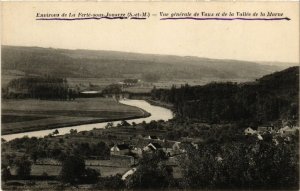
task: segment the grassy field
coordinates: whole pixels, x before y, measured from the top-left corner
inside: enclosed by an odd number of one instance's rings
[[[244,82],[251,81],[251,79],[243,78],[222,79],[213,77],[204,77],[200,79],[174,79],[170,80],[166,79],[161,79],[155,82],[147,82],[143,80],[138,85],[131,87],[124,88],[125,91],[136,93],[148,93],[152,90],[154,86],[157,88],[164,88],[168,89],[175,85],[176,87],[180,87],[182,85],[188,84],[192,86],[199,85],[204,85],[211,82],[223,82],[227,81],[238,82]],[[126,77],[112,78],[81,78],[67,78],[68,84],[72,87],[79,86],[80,91],[89,90],[91,83],[94,87],[93,90],[103,90],[107,86],[111,84],[115,84],[123,81]],[[16,70],[4,70],[4,71],[1,77],[1,83],[2,87],[6,87],[9,82],[14,79],[24,77],[24,73]],[[128,78],[136,78],[129,76]]]
[[[31,175],[36,176],[41,176],[45,173],[49,176],[58,176],[61,170],[62,166],[46,165],[32,165],[31,170]],[[97,171],[101,173],[101,177],[113,176],[117,174],[121,174],[122,175],[130,169],[130,167],[114,167],[96,166],[86,166],[86,167],[97,170]],[[15,175],[16,173],[16,169],[12,169],[12,174]]]
[[[112,120],[133,118],[146,116],[146,114],[137,108],[121,104],[110,98],[81,98],[74,101],[60,101],[38,100],[34,100],[30,99],[26,100],[2,100],[2,122],[1,127],[2,134],[9,134],[22,132],[56,128],[66,126],[100,122]]]

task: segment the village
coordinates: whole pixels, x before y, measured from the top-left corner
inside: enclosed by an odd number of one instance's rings
[[[249,136],[253,136],[260,140],[264,140],[263,139],[262,135],[269,134],[271,134],[273,138],[274,139],[272,139],[275,144],[279,144],[277,138],[284,138],[285,141],[289,141],[291,140],[290,136],[296,135],[299,134],[299,127],[292,127],[287,125],[281,128],[276,131],[273,126],[260,126],[255,129],[256,128],[253,128],[249,127],[244,130],[244,134]]]
[[[172,169],[172,173],[174,178],[179,180],[183,178],[180,162],[180,159],[186,155],[189,149],[196,149],[204,143],[204,138],[195,137],[193,138],[188,136],[170,140],[168,138],[168,126],[172,126],[172,122],[164,121],[152,122],[148,124],[144,123],[138,124],[130,124],[125,121],[118,124],[108,123],[104,129],[96,129],[89,131],[83,131],[79,132],[71,129],[70,133],[64,135],[60,135],[58,130],[53,131],[53,133],[44,138],[53,147],[49,146],[50,150],[55,150],[60,149],[63,151],[70,147],[76,148],[80,147],[79,152],[91,152],[84,157],[85,166],[95,170],[100,173],[102,177],[120,176],[122,180],[126,182],[128,178],[134,174],[139,165],[139,161],[146,154],[159,154],[164,158],[165,164]],[[270,126],[261,126],[256,129],[249,127],[245,129],[243,133],[245,137],[252,137],[258,141],[262,141],[268,135],[272,136],[273,145],[283,144],[282,140],[289,143],[299,133],[299,128],[286,126],[276,131]],[[35,177],[58,177],[61,171],[62,165],[61,161],[56,157],[53,158],[36,156],[31,167],[31,175]],[[5,158],[5,153],[9,155],[11,149],[4,144],[3,153]],[[7,166],[13,176],[17,175],[16,168]],[[106,150],[106,154],[96,155],[100,152],[91,151],[94,149],[101,151]],[[15,153],[22,153],[25,149],[17,150],[12,151]],[[217,155],[217,161],[222,161],[222,155]],[[94,148],[93,145],[99,145]]]

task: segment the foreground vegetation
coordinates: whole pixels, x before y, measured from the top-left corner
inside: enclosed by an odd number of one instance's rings
[[[167,122],[155,122],[130,125],[124,121],[122,125],[105,129],[78,133],[73,131],[69,134],[62,136],[49,136],[45,138],[22,138],[13,140],[9,142],[2,142],[2,171],[3,188],[12,188],[12,184],[17,188],[23,189],[28,188],[52,189],[78,187],[90,190],[101,189],[175,189],[297,189],[299,181],[299,137],[298,133],[287,137],[274,133],[264,132],[262,141],[255,136],[244,135],[243,131],[233,125],[228,126],[220,125],[211,125],[191,122],[186,125],[193,125],[202,136],[188,136],[183,134],[178,137],[170,136],[174,131],[182,131],[182,122],[177,120]],[[144,148],[142,142],[156,142],[165,147],[161,150],[143,152],[141,156],[136,158],[137,162],[133,166],[125,168],[120,166],[114,161],[110,148],[121,141],[138,148]],[[178,155],[166,156],[166,150],[170,147],[163,144],[181,142],[185,151]],[[166,140],[149,140],[140,136],[141,133],[146,134],[154,134]],[[93,157],[100,161],[100,166],[90,166],[88,161]],[[45,159],[59,160],[59,164],[40,164]],[[135,172],[130,176],[124,179],[121,177],[132,168],[136,168]],[[55,184],[42,186],[45,181],[55,182]],[[16,186],[15,182],[22,182],[21,186]],[[186,142],[188,137],[192,142]],[[133,152],[128,155],[134,156]]]

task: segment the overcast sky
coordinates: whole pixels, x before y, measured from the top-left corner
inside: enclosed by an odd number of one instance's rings
[[[174,3],[170,4],[164,3],[106,3],[72,3],[7,3],[3,5],[2,32],[2,44],[7,45],[35,46],[56,48],[77,49],[110,50],[145,53],[166,54],[188,56],[195,56],[212,58],[263,61],[292,62],[299,63],[299,3],[286,3],[282,2],[272,3],[188,3]],[[152,17],[146,20],[96,20],[74,21],[36,21],[35,17],[37,13],[86,13],[127,12],[129,11],[138,12],[144,11],[159,15],[159,11],[170,12],[199,12],[203,11],[208,12],[229,11],[233,12],[240,11],[255,12],[266,11],[281,12],[292,20],[289,21],[217,21],[169,20],[162,21],[157,17]]]

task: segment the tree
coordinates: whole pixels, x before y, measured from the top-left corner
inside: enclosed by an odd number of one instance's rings
[[[172,168],[167,166],[166,165],[163,158],[160,154],[156,153],[151,154],[151,153],[147,154],[144,154],[142,159],[139,161],[139,165],[135,173],[130,177],[129,178],[127,182],[127,186],[130,188],[145,189],[160,189],[170,187],[174,182],[173,176],[172,173]]]
[[[77,133],[77,129],[70,129],[70,134],[73,135]]]
[[[297,145],[289,144],[281,144],[275,145],[272,141],[272,139],[266,139],[266,140],[250,142],[226,142],[221,144],[217,142],[204,144],[200,145],[198,149],[187,149],[187,155],[182,157],[180,163],[182,167],[184,184],[187,188],[204,189],[206,188],[215,189],[284,189],[297,188],[299,179],[298,154]]]
[[[17,176],[18,176],[23,179],[27,179],[30,175],[31,171],[31,165],[32,165],[31,161],[29,161],[27,157],[24,156],[20,158],[15,161],[16,169],[17,167],[16,173],[17,171]]]
[[[108,129],[113,127],[114,126],[113,122],[108,122],[105,127],[105,129]]]
[[[122,181],[122,176],[120,174],[116,174],[118,175],[107,177],[101,177],[98,182],[95,186],[94,189],[97,190],[121,190],[125,188],[125,184],[123,180]]]
[[[121,126],[130,126],[130,124],[125,120],[124,119],[121,123]]]
[[[84,176],[85,172],[85,163],[83,159],[79,156],[74,155],[70,155],[64,160],[62,164],[62,168],[60,174],[60,179],[62,182],[74,184],[79,182],[82,177]]]
[[[14,89],[20,92],[21,93],[7,92],[6,90],[6,94],[5,96],[9,98],[12,97],[16,97],[23,98],[27,97],[39,99],[56,99],[65,100],[68,95],[68,85],[65,79],[47,76],[43,77],[30,77],[26,76],[21,78],[11,80],[8,84],[7,87]]]
[[[11,177],[11,173],[9,167],[7,166],[2,166],[1,173],[1,177],[4,182],[5,182]]]
[[[104,94],[118,94],[122,93],[122,89],[120,85],[116,84],[112,84],[107,86],[102,90],[103,95]]]
[[[58,135],[59,133],[60,132],[56,129],[53,133],[53,135]]]
[[[94,169],[88,168],[85,171],[84,178],[84,182],[87,183],[96,183],[99,179],[100,173]]]

